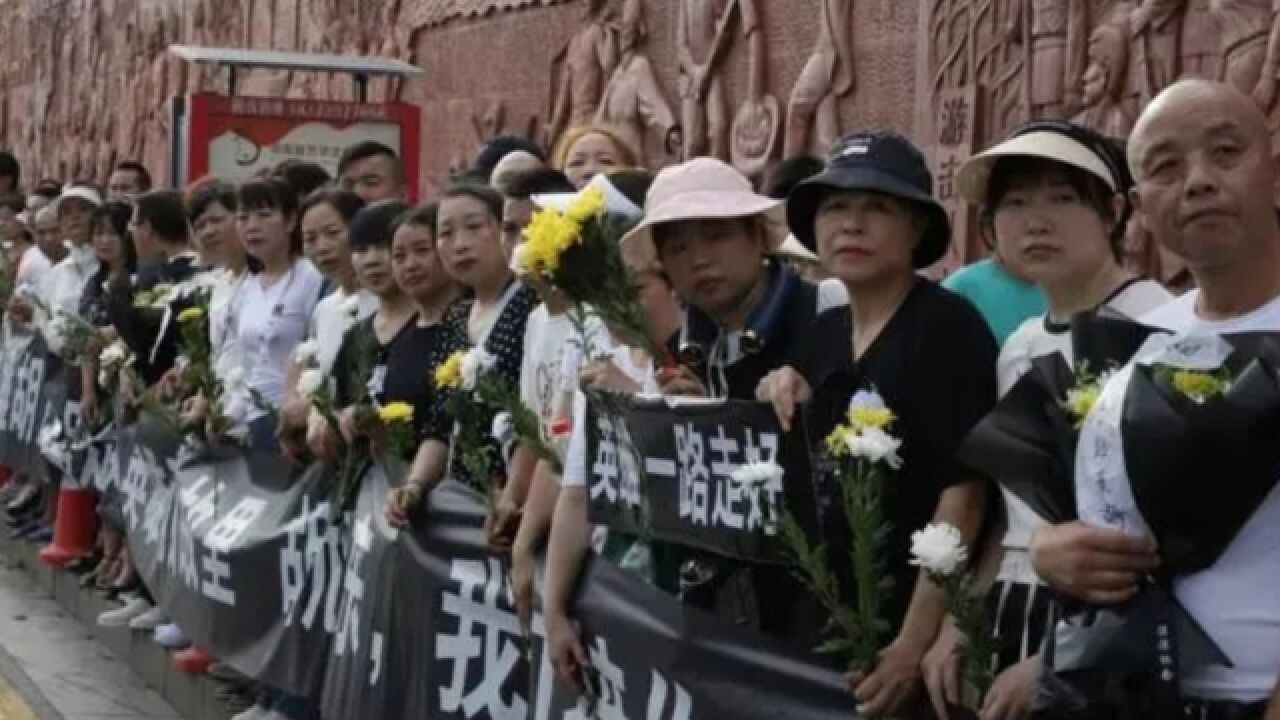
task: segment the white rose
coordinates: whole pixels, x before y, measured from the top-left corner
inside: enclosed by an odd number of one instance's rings
[[[360,312],[361,304],[359,294],[353,295],[345,299],[342,304],[342,308],[346,315],[353,318],[357,317]]]
[[[468,351],[462,362],[461,371],[463,389],[470,391],[474,389],[480,373],[492,367],[497,360],[482,347],[476,347]]]
[[[757,461],[742,465],[734,469],[731,475],[732,481],[744,488],[754,490],[765,488],[780,487],[784,472],[783,468],[772,462]]]
[[[960,531],[955,527],[946,523],[935,523],[913,533],[911,551],[912,556],[910,563],[921,568],[930,574],[943,577],[950,576],[961,570],[968,560],[967,551]]]
[[[846,441],[850,454],[854,457],[863,458],[873,463],[883,462],[893,469],[901,468],[902,460],[898,452],[902,441],[879,428],[869,427],[847,436]]]
[[[299,376],[297,387],[298,393],[303,397],[309,399],[313,398],[325,382],[325,374],[319,369],[312,368],[303,371]]]
[[[297,346],[294,355],[297,362],[304,364],[308,364],[318,356],[319,348],[318,342],[313,339],[304,342]]]

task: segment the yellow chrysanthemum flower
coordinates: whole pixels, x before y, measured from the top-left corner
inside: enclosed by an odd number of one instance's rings
[[[589,220],[602,214],[605,208],[605,195],[599,187],[592,186],[583,190],[567,208],[565,215],[568,219],[580,226]]]
[[[894,413],[889,408],[881,406],[856,406],[849,409],[848,416],[851,424],[856,428],[874,428],[883,429],[889,426],[895,419]]]
[[[1199,402],[1227,391],[1228,383],[1216,375],[1192,370],[1178,370],[1173,373],[1172,384],[1178,392]]]
[[[1101,395],[1101,389],[1098,384],[1094,383],[1069,390],[1065,404],[1065,409],[1076,421],[1078,427],[1095,406]]]
[[[463,361],[466,355],[466,351],[458,351],[453,354],[434,371],[434,380],[437,387],[456,389],[461,386],[462,378],[461,369]]]
[[[403,423],[407,423],[413,420],[414,414],[414,409],[413,405],[403,402],[393,402],[378,408],[378,414],[379,418],[383,424],[388,425]]]
[[[578,241],[581,229],[578,223],[553,210],[548,209],[536,212],[523,232],[527,247],[523,254],[525,270],[531,273],[543,273],[554,272],[559,266],[560,255],[569,247]]]
[[[179,323],[195,322],[204,318],[205,312],[201,307],[196,306],[187,308],[180,312],[177,318]]]
[[[825,441],[828,452],[833,458],[839,458],[845,456],[848,452],[848,437],[852,434],[857,434],[855,428],[848,425],[837,425],[827,437]]]

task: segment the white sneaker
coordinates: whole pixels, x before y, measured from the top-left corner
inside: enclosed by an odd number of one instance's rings
[[[168,618],[163,609],[156,607],[150,607],[146,612],[134,618],[128,623],[128,627],[133,630],[144,631],[153,631],[160,626],[168,623]]]
[[[125,605],[115,610],[104,612],[98,618],[98,626],[110,628],[123,628],[129,626],[131,621],[152,609],[152,605],[141,597],[131,596],[126,601]]]
[[[265,720],[270,711],[256,704],[229,719],[231,720]]]

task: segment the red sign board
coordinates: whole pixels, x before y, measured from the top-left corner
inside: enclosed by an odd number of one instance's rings
[[[411,198],[418,197],[418,173],[420,150],[420,111],[416,106],[403,103],[364,103],[260,97],[237,97],[206,93],[188,95],[183,123],[185,135],[181,142],[182,185],[210,174],[231,181],[242,181],[289,158],[319,164],[336,177],[339,158],[346,147],[367,140],[379,141],[397,151],[402,158]]]

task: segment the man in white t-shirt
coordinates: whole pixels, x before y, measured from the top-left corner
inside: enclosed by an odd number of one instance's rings
[[[1133,195],[1137,217],[1167,250],[1184,260],[1200,288],[1142,318],[1146,322],[1182,334],[1280,330],[1280,236],[1271,193],[1275,172],[1266,120],[1249,98],[1223,84],[1188,79],[1171,86],[1150,104],[1139,120],[1129,143],[1129,161],[1138,186]],[[1187,718],[1261,718],[1280,672],[1280,598],[1276,578],[1280,576],[1280,492],[1271,492],[1211,568],[1176,579],[1176,596],[1232,661],[1233,667],[1190,668],[1181,679]],[[1042,577],[1067,593],[1098,604],[1114,604],[1134,595],[1143,577],[1158,564],[1156,543],[1093,518],[1082,496],[1081,521],[1043,529],[1033,538],[1033,562]],[[1094,436],[1106,441],[1108,432],[1118,436],[1117,424],[1093,421],[1108,404],[1108,395],[1123,395],[1125,385],[1119,377],[1110,384],[1082,430],[1081,448]],[[1130,496],[1122,461],[1116,475]]]

